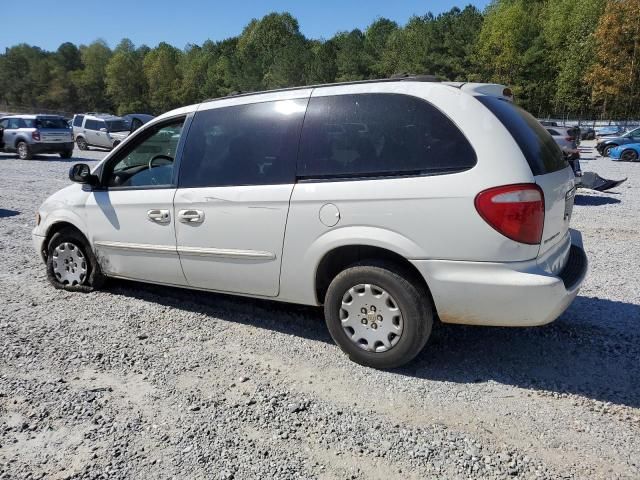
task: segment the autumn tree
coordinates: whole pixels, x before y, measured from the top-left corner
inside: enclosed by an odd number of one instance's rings
[[[595,32],[596,62],[586,75],[586,80],[592,89],[592,98],[595,103],[602,107],[602,114],[626,118],[638,114],[640,107],[640,0],[609,0],[599,21]]]

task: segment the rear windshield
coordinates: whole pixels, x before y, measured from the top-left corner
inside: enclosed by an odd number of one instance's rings
[[[497,97],[483,96],[475,97],[490,110],[501,122],[505,126],[521,149],[534,175],[542,175],[564,169],[568,166],[561,150],[548,132],[532,115],[508,101]]]
[[[36,119],[35,124],[36,128],[47,129],[68,129],[69,127],[66,121],[62,118],[56,118],[54,117],[50,118],[44,117],[40,117]]]

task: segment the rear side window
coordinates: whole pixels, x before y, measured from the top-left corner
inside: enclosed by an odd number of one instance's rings
[[[492,112],[508,130],[522,151],[534,176],[542,175],[564,169],[568,166],[561,150],[549,133],[532,115],[510,102],[496,97],[484,96],[475,97]]]
[[[397,94],[354,94],[312,98],[309,103],[302,134],[298,164],[298,176],[305,178],[330,178],[453,173],[472,168],[476,163],[476,155],[471,145],[455,124],[434,106],[425,101],[415,97]]]
[[[73,121],[73,126],[80,127],[82,126],[82,123],[84,119],[84,116],[82,115],[76,115]]]
[[[560,133],[556,131],[551,129],[547,129],[548,132],[552,135],[556,136],[560,136]]]
[[[184,188],[247,185],[287,184],[295,182],[295,160],[307,99],[267,102],[206,110],[197,112],[190,127],[180,167],[179,187]]]
[[[91,130],[98,130],[98,123],[96,120],[88,119],[87,119],[85,123],[85,128]]]

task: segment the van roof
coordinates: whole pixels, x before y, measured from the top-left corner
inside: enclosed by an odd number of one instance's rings
[[[433,82],[467,91],[472,94],[498,96],[512,100],[513,96],[506,94],[508,89],[506,86],[498,84],[463,82],[456,82],[440,81],[435,75],[419,75],[399,74],[388,78],[329,83],[282,88],[251,92],[233,92],[224,97],[220,97],[203,100],[201,103],[205,103],[230,98],[242,97],[267,93],[273,93],[325,87],[391,82],[409,81],[414,82]]]

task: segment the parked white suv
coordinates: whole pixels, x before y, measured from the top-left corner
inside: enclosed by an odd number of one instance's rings
[[[72,125],[75,142],[80,150],[87,150],[91,147],[97,147],[110,149],[114,148],[122,142],[129,134],[131,128],[129,122],[123,118],[108,114],[91,113],[93,114],[78,114],[73,116]]]
[[[442,322],[506,326],[545,325],[559,316],[575,298],[588,268],[579,233],[568,230],[574,195],[574,176],[557,145],[536,119],[511,103],[503,86],[493,85],[425,82],[411,78],[403,80],[359,82],[234,96],[174,110],[144,125],[92,170],[80,163],[71,169],[70,178],[77,182],[50,197],[39,209],[39,223],[33,233],[36,248],[46,262],[49,279],[58,289],[91,290],[112,277],[312,305],[323,305],[327,324],[336,343],[356,362],[379,368],[397,367],[416,357],[427,341],[436,315]]]

